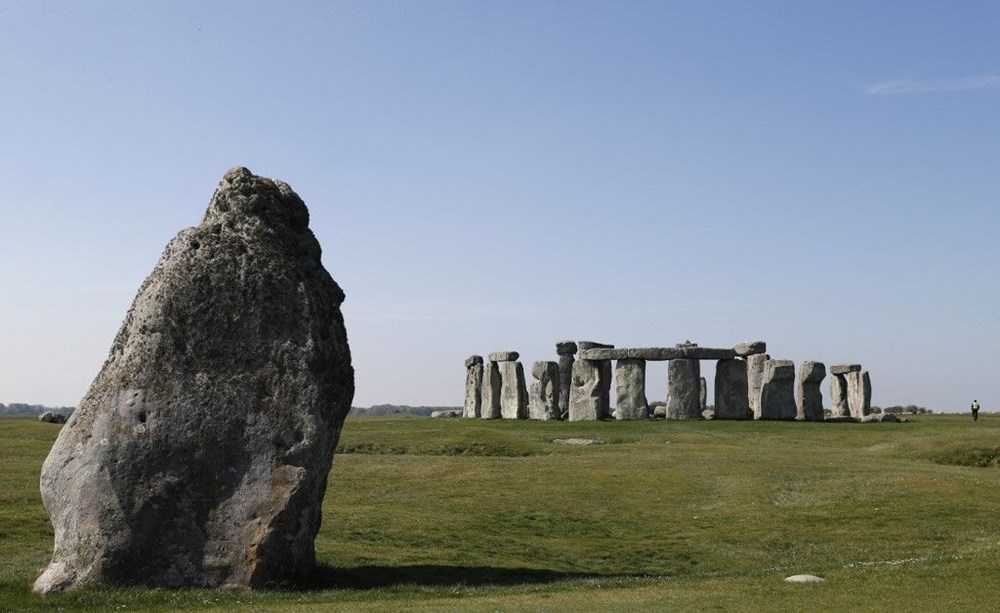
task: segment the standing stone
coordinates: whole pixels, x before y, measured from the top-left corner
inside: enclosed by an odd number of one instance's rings
[[[501,417],[501,378],[498,363],[493,361],[486,361],[484,368],[482,387],[481,414],[481,419],[497,419]]]
[[[559,357],[559,405],[561,416],[566,416],[569,409],[569,402],[570,390],[572,383],[572,368],[575,360],[574,356],[577,351],[577,346],[575,342],[571,341],[561,341],[556,344],[556,350]]]
[[[856,419],[861,419],[870,413],[870,401],[871,395],[870,378],[866,370],[852,371],[843,375],[846,381],[847,398],[849,414]]]
[[[795,370],[794,363],[789,360],[767,360],[765,364],[763,378],[760,419],[775,420],[792,420],[796,419],[797,409],[794,394]]]
[[[668,361],[668,386],[666,412],[666,419],[682,419],[697,418],[701,416],[700,387],[700,360],[683,358]]]
[[[616,392],[616,409],[614,415],[617,420],[647,419],[649,414],[648,404],[645,393],[645,372],[646,364],[644,360],[632,359],[619,359],[615,370]]]
[[[576,360],[573,365],[568,417],[570,421],[586,421],[603,419],[608,411],[608,405],[604,402],[601,390],[601,363],[597,361],[585,360]]]
[[[547,420],[560,420],[561,412],[559,406],[560,389],[559,372],[559,365],[552,361],[538,361],[533,364],[532,371],[532,380],[529,397],[529,415],[530,419]]]
[[[170,242],[152,273],[143,283],[113,343],[108,359],[51,449],[40,474],[42,499],[56,531],[52,561],[33,587],[42,594],[96,586],[221,587],[252,588],[309,577],[315,566],[314,540],[320,525],[321,505],[341,427],[354,395],[354,375],[340,306],[345,295],[321,264],[320,247],[309,227],[308,208],[286,183],[255,176],[243,167],[226,172],[200,225],[182,231]]]
[[[747,419],[753,416],[749,404],[747,374],[747,362],[738,358],[734,359],[719,360],[716,365],[715,390],[715,419]]]
[[[613,376],[613,372],[611,360],[592,360],[596,365],[599,374],[597,384],[597,407],[602,411],[596,419],[607,419],[610,415],[610,390]],[[580,352],[590,349],[613,349],[613,345],[606,344],[589,341],[580,341],[576,343]]]
[[[822,381],[826,375],[825,365],[821,362],[805,361],[800,366],[797,389],[797,419],[808,421],[824,421],[824,415],[822,395],[820,387]]]
[[[761,398],[763,386],[764,364],[771,358],[766,354],[751,354],[746,356],[748,385],[748,400],[755,419],[760,419],[761,415]]]
[[[499,363],[499,367],[501,383],[500,403],[501,407],[501,417],[505,419],[526,419],[528,415],[528,397],[523,367],[520,362],[505,361]]]
[[[700,386],[699,393],[699,398],[701,411],[704,412],[707,408],[707,383],[705,377],[700,377],[699,386]]]
[[[847,391],[847,382],[844,374],[838,374],[831,369],[830,391],[831,399],[831,417],[846,417],[850,416]]]
[[[467,370],[465,393],[465,403],[463,417],[470,418],[479,418],[481,414],[483,373],[483,357],[476,355],[472,355],[464,362]]]

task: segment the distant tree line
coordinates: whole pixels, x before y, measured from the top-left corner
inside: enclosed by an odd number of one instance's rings
[[[932,414],[933,410],[911,404],[905,406],[897,405],[889,406],[884,408],[876,406],[871,406],[871,412],[874,414],[878,414],[882,413],[898,415],[903,414]]]
[[[37,416],[46,412],[50,412],[67,416],[71,415],[75,407],[49,407],[24,403],[14,403],[4,404],[0,403],[0,416]]]
[[[369,408],[359,407],[352,407],[349,414],[352,415],[380,415],[403,414],[425,416],[429,416],[432,412],[442,410],[461,410],[463,407],[455,406],[415,406],[402,405],[383,404],[379,405],[373,405]]]

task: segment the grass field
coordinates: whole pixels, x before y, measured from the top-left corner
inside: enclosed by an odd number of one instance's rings
[[[41,597],[31,594],[30,585],[49,559],[53,535],[38,494],[38,472],[59,427],[30,420],[0,420],[0,610],[65,609],[367,610],[771,610],[999,611],[1000,599],[1000,415],[985,415],[976,424],[967,416],[919,416],[904,424],[844,424],[722,421],[554,423],[389,417],[348,418],[330,479],[317,551],[321,567],[311,584],[298,590],[225,593],[201,590],[170,591],[130,588]],[[579,447],[552,444],[552,438],[601,438],[606,445]],[[781,579],[804,572],[828,579],[820,585],[792,585]]]

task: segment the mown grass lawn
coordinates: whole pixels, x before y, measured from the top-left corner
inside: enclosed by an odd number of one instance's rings
[[[224,593],[201,590],[114,589],[41,597],[30,593],[31,582],[48,561],[53,537],[37,489],[38,471],[59,427],[28,420],[0,420],[0,610],[101,609],[409,610],[773,610],[998,611],[1000,602],[1000,415],[985,415],[976,424],[967,416],[919,416],[904,424],[846,424],[714,421],[553,423],[395,417],[348,418],[331,477],[317,547],[321,567],[311,584],[297,590]],[[827,578],[822,585],[791,585],[781,579],[801,572]],[[553,438],[602,438],[606,445],[575,447],[553,444]]]

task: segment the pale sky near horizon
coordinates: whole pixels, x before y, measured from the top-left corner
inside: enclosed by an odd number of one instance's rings
[[[874,405],[915,404],[938,410],[965,410],[974,397],[988,410],[1000,410],[1000,383],[993,353],[1000,347],[1000,212],[1000,4],[993,2],[603,2],[565,1],[444,2],[70,2],[0,1],[0,179],[0,401],[75,406],[100,368],[136,291],[173,234],[199,222],[217,182],[235,164],[289,183],[308,204],[327,268],[348,294],[343,308],[356,372],[356,404],[461,405],[466,356],[507,349],[520,350],[524,362],[555,358],[555,341],[588,339],[626,346],[670,345],[689,339],[705,346],[730,346],[744,339],[766,339],[772,358],[861,363],[871,371]],[[665,364],[648,366],[650,401],[665,396]]]

